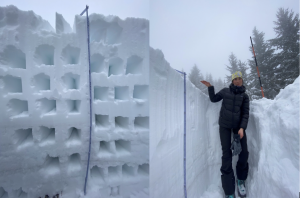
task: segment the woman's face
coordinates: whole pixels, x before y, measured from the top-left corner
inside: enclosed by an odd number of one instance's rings
[[[243,81],[241,77],[236,77],[238,78],[233,79],[233,84],[236,86],[242,86],[243,85]]]

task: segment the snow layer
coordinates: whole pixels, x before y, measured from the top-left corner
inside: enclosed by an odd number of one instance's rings
[[[293,84],[286,87],[274,100],[262,99],[251,102],[250,107],[250,117],[247,131],[249,158],[249,174],[246,184],[248,191],[248,197],[298,197],[299,185],[299,77]],[[183,101],[183,76],[172,68],[164,58],[163,53],[159,50],[150,49],[150,126],[151,130],[150,141],[150,197],[180,198],[184,197],[183,155]],[[187,80],[186,102],[187,122],[186,152],[187,156],[187,196],[191,198],[218,198],[223,196],[223,190],[221,186],[221,174],[220,170],[222,153],[219,132],[218,120],[221,103],[211,103],[208,97],[201,92]],[[238,156],[233,156],[234,173]]]
[[[56,32],[48,23],[31,11],[27,12],[21,11],[14,6],[0,7],[0,193],[0,197],[43,197],[47,194],[51,197],[57,193],[65,197],[83,197],[83,191],[88,157],[90,116],[89,105],[89,90],[86,17],[76,15],[73,30],[60,14],[56,15]],[[149,175],[149,109],[148,94],[149,72],[149,21],[142,19],[129,18],[122,20],[117,17],[92,14],[90,18],[91,42],[92,100],[92,136],[90,165],[88,169],[87,197],[148,197]]]

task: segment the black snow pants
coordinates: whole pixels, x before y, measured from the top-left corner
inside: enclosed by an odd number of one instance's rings
[[[222,186],[224,191],[226,195],[230,195],[234,194],[235,190],[235,178],[234,173],[232,167],[232,152],[230,148],[231,146],[231,132],[232,130],[234,134],[238,134],[239,129],[235,129],[225,128],[220,126],[219,130],[222,149],[222,165],[220,170],[222,174],[221,176]],[[244,135],[242,139],[240,139],[240,141],[242,149],[241,153],[239,154],[239,158],[236,166],[236,170],[237,178],[240,180],[245,180],[247,179],[249,167],[248,166],[248,159],[249,153],[247,147],[247,139],[246,132],[244,129]]]

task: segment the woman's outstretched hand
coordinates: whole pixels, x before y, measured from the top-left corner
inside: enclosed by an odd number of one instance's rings
[[[202,80],[204,81],[199,81],[202,83],[206,86],[208,87],[212,86],[209,82]]]

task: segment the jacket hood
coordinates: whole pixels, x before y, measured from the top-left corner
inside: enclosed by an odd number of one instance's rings
[[[229,87],[232,92],[236,94],[240,94],[245,92],[246,90],[245,86],[242,85],[241,87],[235,86],[232,82]]]

